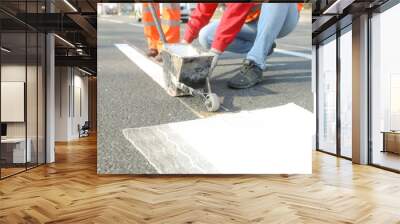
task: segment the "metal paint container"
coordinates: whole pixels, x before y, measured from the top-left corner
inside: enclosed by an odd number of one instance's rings
[[[178,88],[179,82],[194,89],[204,89],[206,84],[207,75],[208,77],[213,55],[187,44],[166,44],[161,52],[161,54],[163,61],[163,68],[164,78],[169,94],[175,96],[188,95],[188,93]]]

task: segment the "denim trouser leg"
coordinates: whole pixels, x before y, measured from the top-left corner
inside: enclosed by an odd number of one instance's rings
[[[257,35],[254,44],[252,48],[248,53],[246,58],[255,62],[260,68],[265,69],[266,67],[265,62],[267,58],[267,55],[275,40],[279,38],[283,37],[290,33],[296,26],[298,21],[299,16],[297,8],[297,4],[293,3],[271,3],[269,4],[263,4],[260,17],[258,21],[258,26]]]
[[[265,63],[269,50],[276,39],[283,37],[290,33],[296,26],[299,16],[296,3],[263,3],[259,19],[250,23],[244,24],[241,30],[231,44],[227,47],[226,51],[229,51],[237,53],[247,53],[247,59],[254,61],[260,68],[265,69]],[[202,46],[208,49],[211,48],[215,33],[219,23],[219,21],[213,21],[202,29],[199,34],[199,41]]]
[[[257,22],[255,21],[248,24],[244,24],[241,29],[241,30],[233,41],[225,50],[237,53],[247,53],[253,46],[257,31]],[[210,49],[215,35],[216,30],[219,24],[219,21],[215,21],[210,23],[206,26],[202,28],[199,34],[199,42],[201,46],[207,49]]]

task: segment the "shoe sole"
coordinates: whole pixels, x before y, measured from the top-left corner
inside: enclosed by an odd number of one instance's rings
[[[261,79],[263,78],[258,78],[260,79],[257,79],[255,83],[250,84],[243,86],[237,86],[233,85],[228,82],[228,87],[235,89],[244,89],[252,87],[256,85],[263,80]]]

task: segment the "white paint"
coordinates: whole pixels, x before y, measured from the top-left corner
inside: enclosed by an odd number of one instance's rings
[[[124,129],[123,134],[149,161],[159,173],[168,174],[188,174],[205,173],[228,174],[312,174],[312,123],[313,118],[312,113],[294,104],[287,105],[251,111],[244,111],[232,114],[222,114],[207,118],[147,127]],[[189,160],[193,166],[177,170],[174,165],[174,161],[184,160],[188,161],[187,156],[198,155],[210,165],[210,170],[205,169],[203,164],[194,164],[194,157]],[[160,136],[155,136],[144,139],[134,137],[144,130],[158,132],[166,131]],[[167,137],[172,134],[178,135],[182,142],[175,142],[165,141],[163,137]],[[167,166],[169,171],[165,172],[162,168]],[[190,147],[174,147],[185,145]]]
[[[133,26],[142,28],[145,26],[141,23],[127,22],[119,20],[108,18],[104,18],[107,17],[113,17],[109,15],[103,15],[100,17],[98,17],[98,19],[104,21],[114,23],[121,24],[125,24],[123,23]],[[132,17],[132,20],[134,20],[134,17]]]
[[[127,44],[115,44],[116,47],[123,53],[134,63],[146,74],[151,78],[158,84],[163,88],[165,89],[166,87],[163,75],[163,70],[161,66],[155,62],[145,56],[137,50]]]
[[[119,24],[123,24],[125,22],[118,20],[106,18],[100,18],[105,21]]]
[[[129,25],[138,27],[142,28],[145,26],[141,23],[139,24],[137,23],[128,23]]]
[[[307,54],[293,51],[287,50],[276,48],[275,47],[274,52],[287,55],[292,56],[299,57],[307,59],[312,60],[312,56],[311,54]]]
[[[278,45],[281,46],[292,48],[300,49],[301,50],[310,51],[310,47],[308,47],[297,45],[292,44],[280,43],[278,41]],[[297,35],[296,36],[297,38]]]
[[[166,89],[166,86],[163,74],[163,70],[161,65],[157,63],[146,57],[143,53],[127,44],[115,44],[116,47],[123,53],[147,75],[157,83],[161,88]],[[194,114],[199,117],[205,117],[199,113],[182,100],[179,98],[177,99],[187,108]]]

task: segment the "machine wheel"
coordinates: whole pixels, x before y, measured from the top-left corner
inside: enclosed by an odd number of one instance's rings
[[[214,93],[211,93],[206,96],[205,106],[209,112],[214,112],[218,110],[220,106],[220,101],[218,95]]]

